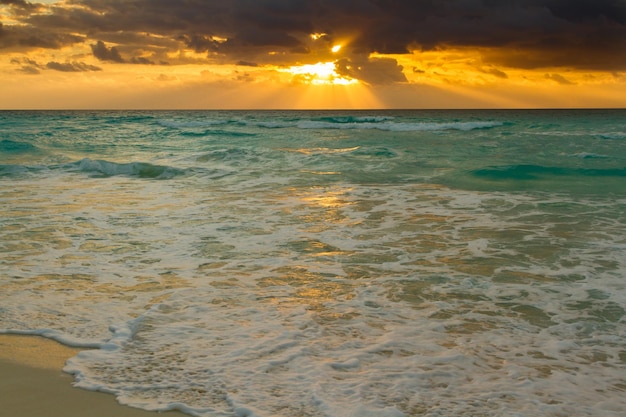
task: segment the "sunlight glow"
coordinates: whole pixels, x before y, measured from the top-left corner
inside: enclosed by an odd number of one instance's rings
[[[343,45],[334,45],[331,49],[332,52],[335,53],[339,52],[341,50],[342,46]]]
[[[212,41],[219,43],[224,43],[228,41],[228,38],[224,37],[220,37],[220,36],[213,35],[211,38]]]
[[[357,84],[359,80],[345,77],[337,73],[334,62],[320,62],[315,64],[308,64],[288,67],[285,71],[294,75],[294,80],[304,82],[305,84],[320,85],[342,85]]]

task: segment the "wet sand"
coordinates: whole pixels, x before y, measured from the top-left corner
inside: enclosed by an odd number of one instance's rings
[[[72,386],[73,376],[62,372],[65,361],[82,349],[69,348],[51,340],[34,336],[0,335],[0,415],[12,417],[28,416],[37,417],[182,417],[187,415],[177,411],[163,413],[151,412],[120,405],[112,395],[79,389]]]

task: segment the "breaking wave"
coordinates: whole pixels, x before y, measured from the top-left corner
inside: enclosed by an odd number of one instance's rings
[[[86,158],[74,163],[68,166],[82,172],[88,173],[95,177],[127,176],[150,179],[169,179],[184,174],[183,170],[168,166],[155,165],[143,162],[121,163],[117,163],[104,160],[94,160]]]

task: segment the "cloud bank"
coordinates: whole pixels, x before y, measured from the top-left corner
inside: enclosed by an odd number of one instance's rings
[[[102,61],[131,64],[174,64],[186,62],[179,52],[186,49],[202,56],[207,63],[221,63],[254,65],[285,65],[333,60],[339,74],[374,84],[406,82],[401,68],[392,57],[374,58],[370,55],[410,54],[455,48],[471,48],[483,51],[483,60],[487,67],[496,66],[525,69],[552,68],[615,71],[626,70],[626,0],[620,0],[315,0],[190,0],[184,1],[158,0],[73,0],[47,5],[21,0],[0,0],[0,5],[10,19],[0,26],[0,51],[26,51],[38,48],[55,49],[84,44],[90,46],[94,57]],[[344,44],[340,54],[333,54],[329,49],[335,44]],[[506,74],[500,70],[488,69],[494,76],[504,78]],[[310,34],[319,34],[314,40]]]

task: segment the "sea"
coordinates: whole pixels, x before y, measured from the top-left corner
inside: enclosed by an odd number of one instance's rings
[[[0,333],[42,336],[85,349],[67,362],[64,371],[74,375],[76,387],[113,394],[121,404],[156,411],[178,410],[196,417],[368,417],[623,416],[626,409],[626,110],[461,110],[434,111],[0,111]]]

